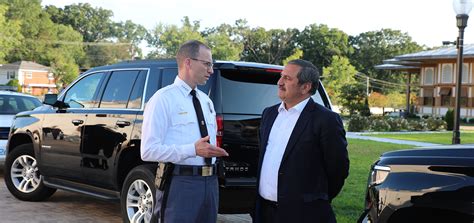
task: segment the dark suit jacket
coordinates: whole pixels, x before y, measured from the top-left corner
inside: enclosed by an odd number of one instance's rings
[[[289,140],[278,171],[278,216],[279,222],[335,222],[334,214],[330,205],[331,201],[340,191],[349,172],[349,163],[345,133],[341,119],[339,115],[316,103],[310,98],[297,121]],[[279,104],[267,108],[263,111],[260,133],[260,151],[257,180],[257,194],[260,178],[261,167],[266,149],[269,135],[273,124],[278,114]],[[257,199],[255,218],[255,222],[260,222],[260,199]]]

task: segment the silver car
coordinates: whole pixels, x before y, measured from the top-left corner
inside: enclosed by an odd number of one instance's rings
[[[19,112],[31,110],[42,105],[41,101],[35,97],[30,95],[9,91],[0,91],[0,166],[4,166],[6,151],[6,146],[10,129],[14,116]]]

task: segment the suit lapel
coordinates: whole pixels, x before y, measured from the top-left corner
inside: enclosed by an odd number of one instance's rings
[[[294,148],[300,136],[301,136],[309,122],[311,120],[312,112],[315,108],[315,102],[310,98],[307,104],[300,115],[292,132],[290,137],[281,162],[283,165],[283,163]]]

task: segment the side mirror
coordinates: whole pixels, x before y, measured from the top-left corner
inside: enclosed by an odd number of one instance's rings
[[[45,104],[49,105],[54,106],[57,101],[57,96],[59,95],[55,94],[46,94],[45,93],[44,98],[43,104]]]

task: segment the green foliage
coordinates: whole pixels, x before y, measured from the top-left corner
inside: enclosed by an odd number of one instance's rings
[[[423,131],[428,130],[427,123],[425,120],[426,119],[421,119],[417,120],[410,120],[409,123],[409,129],[412,131]]]
[[[21,34],[21,22],[18,20],[8,20],[5,16],[8,9],[7,5],[0,4],[0,63],[5,62],[5,58],[9,53],[17,48],[20,44],[24,36]]]
[[[452,138],[453,132],[431,132],[429,133],[404,134],[372,134],[374,135],[366,134],[374,137],[387,138],[403,140],[408,140],[412,141],[433,143],[440,144],[452,144]],[[471,132],[461,131],[461,140],[462,144],[470,144],[474,143],[474,132],[470,131]]]
[[[18,79],[13,79],[11,80],[5,85],[9,86],[16,87],[17,92],[21,92],[21,85],[19,83]]]
[[[370,128],[372,131],[376,131],[380,132],[387,131],[391,130],[391,126],[390,125],[385,119],[381,118],[377,119],[373,119],[371,123]]]
[[[240,55],[243,50],[243,39],[249,29],[247,25],[247,21],[241,19],[236,21],[234,25],[225,24],[225,23],[213,28],[206,28],[202,33],[204,38],[212,50],[213,56],[214,59],[225,60],[240,60]]]
[[[352,115],[359,113],[364,109],[366,96],[365,87],[362,85],[354,84],[350,84],[352,85],[346,85],[341,88],[341,91],[339,99],[340,105],[342,106],[342,110],[344,113],[348,113]]]
[[[368,117],[357,115],[352,115],[349,120],[348,123],[348,131],[353,132],[358,132],[365,131],[370,129],[370,125],[371,123]]]
[[[446,121],[445,121],[441,119],[432,117],[428,117],[428,119],[426,119],[427,129],[431,131],[435,131],[443,129],[446,129],[447,124]]]
[[[446,112],[444,119],[445,120],[447,125],[447,129],[448,131],[452,131],[454,127],[454,110],[450,109]]]
[[[243,40],[244,48],[241,54],[241,60],[247,61],[276,64],[283,64],[283,60],[294,54],[296,43],[296,37],[299,32],[297,29],[286,29],[288,30],[277,29],[265,30],[264,28],[258,27],[256,28],[245,30],[245,35]]]
[[[299,34],[297,38],[297,42],[301,49],[305,50],[304,51],[303,59],[310,61],[319,68],[321,73],[323,67],[327,67],[331,64],[333,56],[341,56],[346,57],[350,55],[353,51],[352,47],[349,43],[349,38],[347,34],[342,31],[335,28],[330,28],[326,25],[320,24],[321,25],[314,24],[305,27],[305,29]]]
[[[293,60],[300,59],[303,57],[303,50],[299,49],[300,48],[295,48],[293,54],[288,57],[282,61],[282,65],[286,65],[289,61]]]
[[[389,118],[385,120],[390,127],[390,131],[396,131],[407,130],[409,127],[408,122],[406,119],[402,118]]]
[[[203,37],[199,31],[200,25],[200,21],[194,21],[192,24],[187,16],[183,18],[181,27],[174,25],[165,25],[161,23],[156,26],[151,32],[147,39],[149,45],[155,48],[147,57],[150,58],[174,58],[180,45],[189,40],[195,40],[204,41]]]
[[[323,79],[322,81],[330,97],[334,104],[339,104],[339,100],[341,92],[342,87],[347,85],[351,85],[356,82],[354,76],[357,72],[353,66],[351,65],[349,60],[345,57],[334,55],[332,59],[330,66],[323,68]]]
[[[386,29],[382,29],[378,31],[370,31],[362,33],[356,36],[351,36],[349,42],[354,48],[354,53],[350,55],[351,63],[355,66],[357,70],[373,78],[387,81],[393,83],[399,83],[403,85],[404,75],[401,75],[382,70],[377,70],[373,67],[376,65],[382,64],[384,60],[392,58],[399,55],[421,51],[422,47],[412,40],[408,33],[403,33],[398,30]],[[386,88],[382,89],[378,88],[374,88],[373,90],[378,92],[387,93],[395,89]]]
[[[45,10],[50,16],[53,22],[60,24],[66,24],[71,26],[75,30],[81,33],[85,42],[95,42],[103,40],[113,36],[113,28],[111,19],[113,15],[113,11],[101,8],[94,8],[88,3],[79,3],[65,6],[64,9],[58,8],[54,6],[47,6]]]
[[[400,108],[405,108],[406,104],[406,94],[404,94],[396,92],[392,92],[387,94],[387,107],[395,108],[402,109]]]
[[[131,59],[138,57],[143,57],[141,49],[139,45],[142,41],[146,39],[148,33],[145,27],[141,25],[136,24],[129,20],[125,22],[115,23],[113,32],[114,36],[118,38],[118,42],[122,44],[119,45],[119,49],[121,48],[120,46],[126,45],[128,53],[127,57]]]

